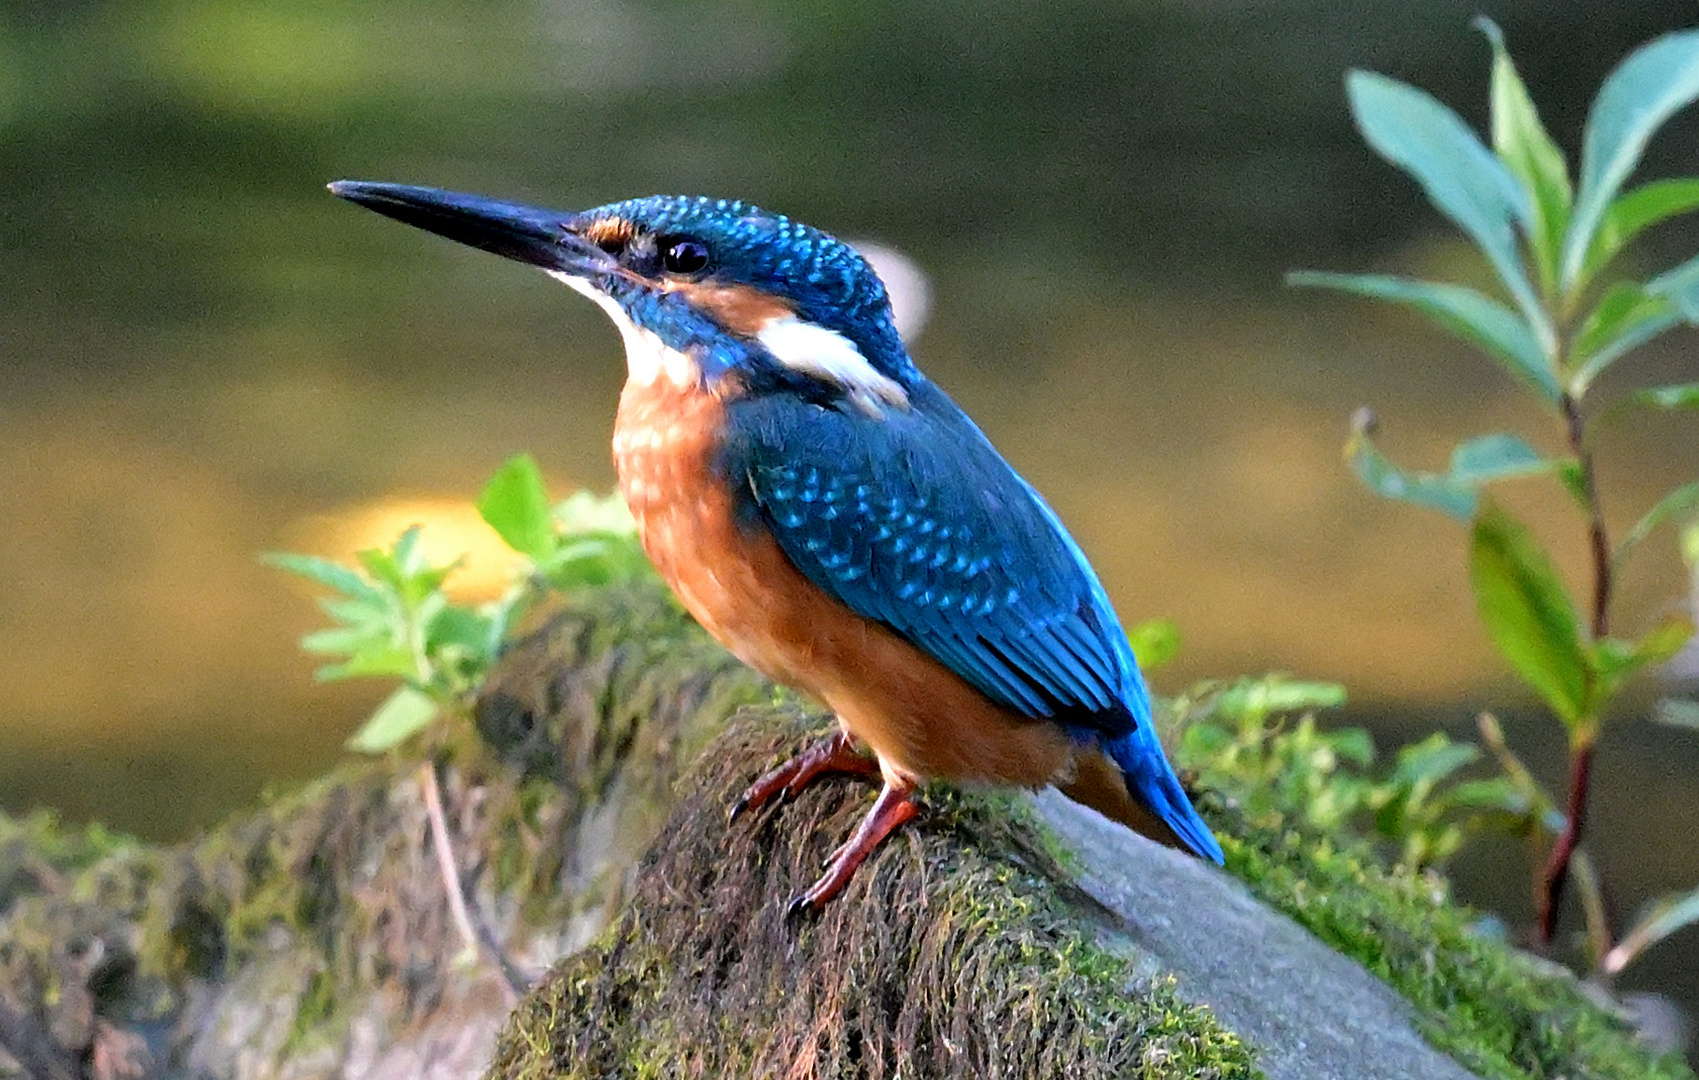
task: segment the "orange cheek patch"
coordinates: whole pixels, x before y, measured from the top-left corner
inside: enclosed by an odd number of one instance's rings
[[[635,229],[632,223],[622,218],[605,218],[593,222],[584,228],[582,235],[589,242],[606,250],[617,250],[630,242],[635,235]]]
[[[670,290],[681,294],[697,309],[705,312],[727,331],[744,336],[756,336],[771,320],[793,316],[795,310],[782,300],[746,285],[723,285],[710,282],[680,282],[669,285]]]

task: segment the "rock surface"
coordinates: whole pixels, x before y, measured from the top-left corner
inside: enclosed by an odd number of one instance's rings
[[[1468,1080],[1474,1075],[1431,1047],[1413,1026],[1414,1009],[1382,981],[1318,940],[1300,925],[1256,900],[1242,884],[1217,868],[1130,835],[1125,829],[1049,789],[1036,798],[1042,820],[1079,856],[1077,883],[1120,921],[1107,932],[1123,937],[1178,979],[1181,996],[1207,1004],[1224,1025],[1258,1049],[1258,1064],[1272,1080]]]

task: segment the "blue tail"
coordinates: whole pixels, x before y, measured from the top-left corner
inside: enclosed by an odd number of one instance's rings
[[[1167,760],[1149,721],[1148,712],[1133,730],[1100,740],[1101,749],[1121,768],[1129,792],[1168,827],[1188,850],[1219,865],[1223,862],[1223,851],[1208,826],[1197,813]]]

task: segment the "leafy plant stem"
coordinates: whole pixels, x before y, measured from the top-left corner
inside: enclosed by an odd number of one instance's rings
[[[1542,945],[1549,944],[1553,936],[1573,855],[1584,830],[1594,744],[1591,723],[1583,723],[1571,744],[1571,760],[1564,826],[1554,842],[1543,869],[1537,903],[1536,941]],[[1612,568],[1609,543],[1597,488],[1591,451],[1586,444],[1585,424],[1576,398],[1565,391],[1560,400],[1566,423],[1569,445],[1579,467],[1579,491],[1585,499],[1593,567],[1591,626],[1593,641],[1602,640],[1609,632],[1609,607],[1612,584]]]
[[[1603,639],[1609,633],[1609,606],[1613,582],[1609,542],[1598,492],[1591,450],[1586,445],[1584,421],[1576,398],[1567,392],[1560,399],[1566,422],[1569,443],[1578,465],[1581,492],[1585,498],[1594,575],[1591,621],[1592,634],[1595,641]]]

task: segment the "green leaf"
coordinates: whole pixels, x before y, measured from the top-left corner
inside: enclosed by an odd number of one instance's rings
[[[388,625],[393,619],[396,606],[391,597],[384,593],[375,600],[326,597],[318,599],[318,607],[337,621],[350,626],[361,626]]]
[[[355,553],[357,559],[373,579],[400,595],[404,593],[404,572],[396,554],[411,554],[420,526],[414,525],[406,529],[397,540],[392,553],[378,548],[361,549]]]
[[[579,491],[559,503],[552,512],[556,524],[568,535],[583,533],[603,533],[626,537],[635,537],[637,533],[635,520],[618,491],[602,497],[586,491]]]
[[[1195,768],[1216,761],[1220,754],[1229,747],[1231,737],[1228,732],[1212,724],[1199,722],[1186,727],[1181,738],[1178,757],[1180,761],[1200,764],[1187,766]]]
[[[1636,49],[1606,80],[1592,106],[1585,130],[1578,195],[1564,246],[1561,281],[1565,292],[1574,292],[1585,283],[1580,274],[1607,206],[1634,170],[1650,137],[1668,118],[1699,96],[1699,31],[1686,31],[1666,35]]]
[[[1515,177],[1456,114],[1422,90],[1377,74],[1354,70],[1347,75],[1347,89],[1356,122],[1366,141],[1376,152],[1417,179],[1432,203],[1471,237],[1488,258],[1535,333],[1544,354],[1555,350],[1555,335],[1523,268],[1512,221],[1518,221],[1531,231],[1535,225],[1532,202]]]
[[[1353,434],[1346,448],[1346,455],[1353,469],[1368,488],[1381,497],[1436,509],[1461,522],[1473,518],[1477,497],[1475,487],[1438,474],[1405,472],[1380,452],[1366,431]]]
[[[313,655],[352,655],[372,646],[386,647],[391,643],[387,626],[376,623],[339,627],[303,634],[298,645],[303,651]]]
[[[1641,232],[1670,218],[1699,208],[1699,178],[1669,178],[1648,183],[1613,200],[1604,213],[1583,265],[1581,280],[1589,281]]]
[[[1380,496],[1438,509],[1457,520],[1468,521],[1474,516],[1480,487],[1491,482],[1550,471],[1557,464],[1544,458],[1521,438],[1507,433],[1485,435],[1459,445],[1454,451],[1447,474],[1404,471],[1380,453],[1367,430],[1358,429],[1347,444],[1347,457],[1362,481]]]
[[[1136,659],[1141,668],[1148,671],[1167,663],[1178,653],[1181,642],[1177,625],[1172,619],[1160,618],[1143,622],[1133,627],[1128,636]]]
[[[1681,317],[1690,323],[1699,323],[1699,256],[1667,271],[1648,282],[1644,287],[1647,293],[1668,298],[1677,308]]]
[[[1488,779],[1461,781],[1448,792],[1448,799],[1454,805],[1466,808],[1496,810],[1519,815],[1528,813],[1529,803],[1527,797],[1513,781],[1505,777],[1495,777]]]
[[[1594,690],[1595,711],[1617,692],[1623,682],[1643,670],[1666,662],[1680,652],[1694,632],[1693,623],[1685,617],[1677,615],[1663,619],[1637,641],[1630,642],[1608,637],[1594,643],[1594,664],[1598,684]]]
[[[1491,81],[1492,141],[1499,158],[1522,182],[1530,196],[1533,219],[1528,230],[1530,245],[1542,290],[1548,294],[1555,292],[1558,262],[1571,206],[1572,191],[1564,157],[1542,124],[1531,99],[1505,47],[1502,32],[1491,20],[1480,16],[1473,24],[1489,38],[1494,56]]]
[[[488,619],[477,611],[461,606],[444,603],[429,618],[425,625],[425,647],[428,653],[433,655],[445,649],[458,648],[480,661],[480,669],[494,658],[486,653],[488,634]]]
[[[1683,728],[1693,731],[1699,731],[1699,701],[1674,698],[1665,698],[1658,702],[1652,715],[1654,721],[1669,726]]]
[[[402,686],[390,695],[346,744],[347,748],[356,752],[374,755],[386,752],[426,727],[436,715],[439,707],[429,696],[409,686]]]
[[[1454,742],[1442,732],[1435,732],[1422,741],[1402,747],[1397,756],[1396,764],[1390,779],[1392,783],[1422,792],[1479,758],[1480,750],[1471,744]]]
[[[1471,553],[1471,578],[1479,614],[1497,648],[1514,669],[1575,732],[1581,729],[1589,702],[1590,668],[1579,625],[1569,594],[1546,556],[1523,527],[1498,508],[1489,506],[1475,520]]]
[[[1573,374],[1570,379],[1570,392],[1577,397],[1583,396],[1594,380],[1615,360],[1674,326],[1679,320],[1678,308],[1671,299],[1632,282],[1619,282],[1609,288],[1583,322],[1572,344]]]
[[[422,534],[422,526],[414,524],[404,529],[393,545],[391,553],[391,561],[397,573],[403,576],[410,576],[423,566],[423,554],[419,544]]]
[[[527,588],[509,588],[499,600],[482,608],[481,612],[485,620],[485,638],[481,646],[481,651],[491,664],[500,656],[510,631],[529,610],[538,597],[537,591]]]
[[[1688,383],[1641,389],[1632,395],[1632,400],[1640,404],[1663,409],[1699,408],[1699,383]]]
[[[1666,663],[1682,651],[1693,637],[1695,630],[1694,622],[1685,616],[1673,615],[1661,620],[1636,643],[1635,651],[1648,667]]]
[[[1677,655],[1693,637],[1695,630],[1693,620],[1681,615],[1670,615],[1662,619],[1656,624],[1631,647],[1639,667],[1653,667],[1667,662]]]
[[[1300,271],[1287,274],[1286,281],[1291,286],[1328,288],[1407,305],[1421,311],[1445,329],[1482,348],[1516,378],[1531,387],[1550,403],[1557,402],[1562,391],[1544,351],[1525,321],[1503,305],[1468,287],[1391,276]]]
[[[1699,887],[1690,892],[1663,898],[1654,905],[1648,915],[1635,924],[1601,961],[1600,968],[1607,974],[1617,974],[1648,948],[1674,933],[1699,922]]]
[[[1334,730],[1324,733],[1323,738],[1340,758],[1366,768],[1375,758],[1375,749],[1371,735],[1366,729],[1353,727]]]
[[[546,491],[539,468],[530,454],[519,454],[507,460],[488,481],[476,503],[479,513],[509,547],[537,562],[544,561],[555,547],[556,535]]]
[[[347,596],[372,603],[382,603],[382,592],[352,569],[336,562],[311,556],[282,552],[273,552],[261,555],[261,562],[266,565],[305,577]]]
[[[314,677],[324,682],[366,677],[411,678],[417,673],[416,659],[408,649],[393,644],[365,647],[354,653],[344,663],[320,667]]]
[[[1467,441],[1456,447],[1451,458],[1449,479],[1477,489],[1484,484],[1499,480],[1542,473],[1552,470],[1554,463],[1544,458],[1530,445],[1520,437],[1507,433],[1494,433]]]
[[[1241,720],[1249,716],[1264,717],[1271,714],[1338,707],[1345,703],[1346,691],[1342,684],[1292,680],[1280,675],[1270,675],[1260,679],[1243,681],[1223,691],[1216,700],[1214,707],[1217,714],[1228,720]]]
[[[548,562],[539,565],[538,570],[554,587],[562,589],[603,585],[649,575],[654,569],[633,536],[606,534],[579,534],[566,540]]]
[[[1612,555],[1612,566],[1618,566],[1633,549],[1658,527],[1671,519],[1699,508],[1699,481],[1693,481],[1668,493],[1643,515],[1618,543]]]

